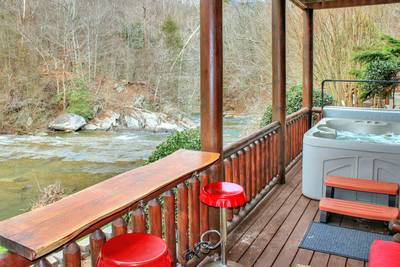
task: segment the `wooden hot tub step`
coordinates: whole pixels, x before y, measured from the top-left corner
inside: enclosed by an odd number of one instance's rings
[[[399,209],[394,207],[390,207],[372,204],[338,199],[328,198],[321,198],[319,205],[321,213],[321,217],[320,221],[326,223],[328,218],[328,214],[332,213],[361,218],[373,220],[384,221],[390,221],[398,218],[399,214]]]
[[[326,176],[325,181],[325,185],[328,187],[338,188],[363,192],[368,192],[382,194],[393,195],[397,195],[399,190],[399,186],[397,183],[385,182],[371,180],[355,178],[351,178],[339,176]]]

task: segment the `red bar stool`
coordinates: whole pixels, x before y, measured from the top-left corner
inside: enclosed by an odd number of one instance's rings
[[[134,267],[152,267],[156,266],[163,267],[172,267],[172,260],[168,252],[167,244],[160,238],[154,235],[142,233],[131,233],[117,236],[107,241],[104,245],[97,263],[97,267]]]
[[[227,226],[227,221],[226,212],[227,208],[232,208],[240,206],[245,203],[245,196],[244,192],[243,187],[239,185],[234,183],[224,182],[214,182],[208,184],[202,188],[200,195],[200,200],[206,205],[220,208],[220,234],[221,256],[219,260],[206,265],[207,266],[220,266],[218,267],[227,266],[243,266],[235,262],[231,261],[227,262],[226,255]]]

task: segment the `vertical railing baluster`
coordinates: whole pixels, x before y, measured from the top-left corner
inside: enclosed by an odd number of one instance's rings
[[[224,159],[225,175],[225,181],[228,182],[233,182],[232,179],[232,162],[231,157]],[[228,221],[232,220],[233,216],[233,211],[232,209],[228,209],[227,212],[227,219]]]
[[[287,165],[289,161],[290,154],[290,150],[291,142],[290,143],[291,127],[290,122],[288,122],[286,126],[287,131],[286,129],[285,140],[285,165]]]
[[[240,183],[239,170],[240,172],[239,164],[239,160],[237,155],[236,153],[232,155],[231,154],[232,169],[232,182],[238,184]],[[232,210],[234,214],[238,214],[239,210],[240,209],[236,208]],[[229,215],[231,220],[233,217]]]
[[[174,195],[172,191],[168,191],[163,194],[164,204],[163,215],[164,213],[165,235],[165,240],[168,247],[169,252],[173,260],[174,264],[175,267],[176,263],[176,243],[175,226],[176,228],[175,219],[175,199]]]
[[[189,246],[192,250],[193,249],[196,243],[199,242],[200,238],[200,209],[199,205],[200,205],[199,201],[200,189],[200,184],[197,178],[195,177],[188,182],[190,182],[189,191],[189,228],[190,232],[189,237]]]
[[[258,194],[261,190],[261,156],[260,152],[261,152],[259,139],[254,142],[255,146],[255,157],[256,175],[256,194]]]
[[[52,267],[52,264],[45,258],[40,259],[38,262],[35,263],[34,267]],[[22,267],[19,265],[10,265],[13,267]],[[65,264],[64,266],[66,266]]]
[[[32,262],[21,256],[10,251],[8,251],[0,253],[0,266],[3,267],[16,267],[14,266],[23,267],[27,267],[32,265]],[[34,265],[37,266],[38,262]]]
[[[251,184],[252,186],[251,197],[254,198],[256,194],[257,190],[257,184],[256,165],[256,151],[254,143],[250,144],[251,162]]]
[[[230,158],[225,158],[227,159],[224,159],[225,177],[225,181],[228,182],[232,182],[232,163]]]
[[[144,233],[146,229],[145,228],[145,215],[142,208],[136,208],[132,213],[132,224],[133,224],[132,228],[134,233]]]
[[[265,138],[262,137],[260,140],[261,148],[260,146],[261,164],[261,188],[263,189],[266,185],[266,166],[265,162],[266,158],[266,153],[265,151],[266,147],[266,143]]]
[[[238,151],[239,165],[239,182],[241,186],[242,186],[245,191],[246,187],[246,166],[245,153],[241,150]]]
[[[278,147],[279,141],[279,132],[274,132],[274,155],[279,155],[279,151]],[[274,166],[275,172],[274,170],[275,175],[273,176],[278,176],[279,163],[278,165],[279,158],[280,157],[276,156],[274,162],[275,168]],[[281,131],[281,129],[278,130]]]
[[[204,204],[201,201],[200,206],[200,232],[201,234],[208,230],[209,229],[208,218],[208,206]],[[208,184],[208,177],[204,171],[200,176],[200,190],[205,186]]]
[[[180,264],[185,265],[186,261],[184,257],[185,252],[188,248],[188,190],[185,184],[186,183],[182,183],[177,186],[178,202],[177,200],[178,212],[178,221],[177,225],[178,229],[178,260]]]
[[[251,152],[249,147],[245,147],[244,149],[245,153],[246,173],[246,199],[248,203],[250,201],[252,197],[251,196],[252,189],[251,188],[252,184],[251,177]]]
[[[64,246],[63,252],[64,266],[67,267],[80,267],[81,265],[81,256],[80,247],[75,243],[77,242],[72,242]]]
[[[149,201],[148,206],[149,215],[150,229],[150,233],[159,237],[162,237],[162,231],[161,212],[161,206],[159,200],[156,198]]]
[[[271,150],[270,145],[271,147],[271,141],[270,143],[271,138],[270,135],[268,135],[264,138],[266,138],[266,173],[267,179],[266,177],[267,183],[268,184],[270,182],[271,178],[271,160],[272,156],[271,154]]]
[[[120,217],[116,219],[112,222],[112,236],[114,237],[123,234],[127,233],[127,224],[125,220],[122,218]]]
[[[96,229],[90,236],[90,247],[91,261],[91,265],[92,267],[96,267],[97,265],[98,258],[100,255],[101,250],[106,241],[106,237],[104,233],[101,229]]]

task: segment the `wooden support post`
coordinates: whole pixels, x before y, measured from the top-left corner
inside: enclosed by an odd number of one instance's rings
[[[303,12],[303,73],[303,107],[309,108],[309,112],[307,129],[311,128],[312,120],[312,112],[311,110],[313,106],[313,9],[305,9]]]
[[[210,176],[211,181],[223,180],[223,164],[222,160],[223,144],[222,132],[223,112],[223,75],[223,62],[222,15],[223,0],[200,0],[200,80],[201,102],[201,147],[202,151],[221,153],[221,158],[216,164]],[[218,209],[210,208],[209,213],[209,223],[210,229],[219,229],[219,216]]]
[[[281,126],[279,132],[278,155],[278,172],[280,180],[280,183],[285,183],[285,139],[286,117],[286,27],[285,18],[286,0],[272,0],[272,91],[273,89],[272,98],[273,112],[272,117],[274,121],[279,121]]]

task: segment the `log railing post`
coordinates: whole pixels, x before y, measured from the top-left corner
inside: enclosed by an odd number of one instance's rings
[[[112,222],[112,236],[114,237],[123,234],[127,233],[127,224],[123,218],[121,217],[118,218]]]
[[[161,238],[162,236],[162,225],[161,206],[159,201],[157,198],[153,198],[148,204],[149,219],[150,225],[150,233],[157,236]]]
[[[303,107],[307,107],[309,109],[308,118],[308,123],[307,128],[311,127],[312,110],[313,100],[313,9],[305,9],[303,12]]]
[[[96,267],[97,265],[97,261],[100,254],[102,248],[106,241],[106,237],[104,233],[101,229],[96,229],[90,236],[90,245],[91,263],[92,267]]]
[[[223,81],[222,77],[223,69],[223,58],[222,54],[223,50],[222,27],[222,0],[200,0],[200,80],[201,102],[201,122],[200,126],[201,132],[201,147],[202,151],[215,152],[222,154],[223,150],[222,125],[223,115],[223,104],[222,100],[223,96]],[[209,215],[209,223],[211,229],[219,229],[219,216],[218,209],[210,208]],[[217,163],[213,173],[210,173],[210,179],[214,181],[223,179],[223,166],[222,157]]]
[[[133,226],[132,228],[134,233],[143,233],[146,231],[145,226],[145,215],[142,208],[140,207],[139,207],[132,212],[132,220]]]
[[[27,267],[32,265],[32,262],[21,256],[10,251],[8,251],[6,252],[0,253],[0,266],[3,267]]]
[[[172,191],[170,190],[163,194],[164,202],[164,207],[163,211],[165,224],[165,240],[167,244],[169,252],[173,260],[174,267],[176,264],[176,241],[175,218],[175,197]]]
[[[280,183],[285,183],[285,139],[286,117],[286,27],[285,18],[286,0],[272,0],[272,91],[273,89],[272,98],[273,112],[272,116],[274,121],[279,121],[281,127],[279,132],[278,155],[278,172],[280,180]]]
[[[77,244],[76,242],[72,242],[63,247],[65,248],[63,250],[64,266],[67,267],[80,267],[81,265],[81,253],[80,248]]]

